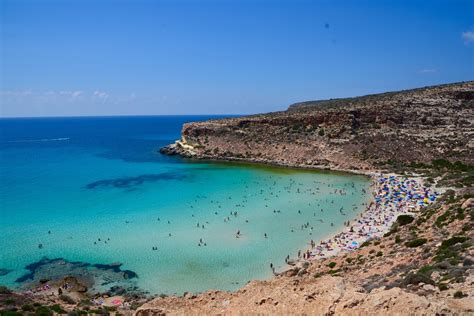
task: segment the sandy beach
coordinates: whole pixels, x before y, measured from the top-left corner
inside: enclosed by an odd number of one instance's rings
[[[352,221],[347,223],[345,228],[337,234],[321,241],[317,244],[311,241],[311,248],[302,254],[300,259],[309,260],[332,257],[342,252],[348,252],[353,251],[358,248],[365,242],[371,239],[379,238],[389,231],[399,215],[413,215],[418,212],[421,207],[427,206],[435,201],[440,193],[422,184],[422,179],[391,174],[372,174],[372,196],[371,201],[364,212]]]

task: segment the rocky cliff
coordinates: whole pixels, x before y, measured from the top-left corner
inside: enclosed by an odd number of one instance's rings
[[[202,159],[224,160],[241,160],[295,166],[355,170],[364,169],[368,170],[395,161],[402,163],[428,163],[435,159],[446,159],[452,162],[459,161],[469,164],[473,164],[474,154],[473,126],[474,122],[474,82],[466,82],[432,87],[351,98],[305,102],[292,105],[287,111],[243,117],[184,124],[182,131],[182,139],[174,144],[162,149],[162,153],[175,154]]]

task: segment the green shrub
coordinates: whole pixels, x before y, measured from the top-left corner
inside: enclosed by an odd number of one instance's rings
[[[447,211],[438,217],[435,222],[435,225],[440,228],[444,226],[447,223],[444,223],[448,220],[450,213],[450,212],[448,209]]]
[[[442,248],[446,248],[454,245],[458,243],[462,243],[468,240],[468,237],[462,236],[455,236],[451,238],[443,241],[440,247]]]
[[[50,305],[50,309],[55,312],[59,314],[67,314],[67,313],[59,304],[55,304],[51,306]]]
[[[330,262],[327,266],[332,269],[333,268],[336,266],[336,262]]]
[[[458,298],[456,299],[462,298],[466,296],[462,291],[456,291],[453,295],[454,298]]]
[[[53,315],[53,313],[48,307],[44,306],[39,306],[41,307],[38,307],[35,313],[36,316],[49,316]]]
[[[418,247],[426,243],[427,241],[427,239],[423,238],[418,238],[406,242],[405,245],[406,246],[412,248]]]
[[[429,265],[426,265],[422,267],[417,271],[421,273],[427,274],[434,269],[433,266]]]
[[[382,251],[378,251],[376,255],[378,257],[379,257],[383,256],[383,252]]]
[[[328,271],[328,275],[329,274],[333,276],[335,276],[339,271],[340,273],[340,269],[334,270],[332,270],[332,269]]]
[[[399,215],[396,220],[399,225],[402,226],[412,223],[414,221],[414,217],[410,215],[408,215],[402,214],[404,215]]]
[[[320,272],[315,273],[313,276],[315,277],[313,278],[318,278],[322,276],[324,274]]]
[[[396,235],[395,238],[395,243],[399,244],[400,242],[401,244],[402,240],[399,235]]]
[[[462,243],[462,248],[465,248],[469,246],[468,237],[460,236],[455,236],[443,241],[441,245],[438,249],[435,256],[434,260],[438,262],[442,261],[448,258],[451,264],[455,264],[459,263],[460,256],[459,249],[451,247],[459,243]]]
[[[34,311],[35,309],[32,305],[26,304],[21,307],[22,311],[29,312]]]
[[[2,302],[6,305],[16,304],[15,303],[16,301],[14,299],[8,298],[6,299]]]
[[[68,304],[74,304],[76,303],[75,300],[71,297],[67,295],[63,294],[58,297],[63,301]]]
[[[438,286],[439,290],[442,291],[446,290],[448,289],[448,285],[445,283],[439,283]]]
[[[0,315],[3,316],[22,316],[23,314],[16,311],[10,310],[0,310]]]

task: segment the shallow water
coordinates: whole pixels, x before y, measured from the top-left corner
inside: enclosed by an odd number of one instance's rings
[[[313,172],[239,164],[207,163],[193,163],[174,157],[157,155],[157,149],[179,137],[182,122],[208,119],[209,117],[146,117],[15,119],[0,119],[1,137],[0,142],[1,202],[0,269],[13,270],[0,278],[0,285],[19,286],[14,280],[26,273],[25,266],[46,256],[50,258],[62,257],[68,260],[95,263],[123,262],[123,268],[138,273],[137,285],[153,293],[177,293],[215,289],[234,290],[251,280],[271,277],[270,263],[274,264],[277,270],[285,268],[284,258],[288,255],[295,257],[299,249],[306,249],[311,239],[317,241],[340,229],[345,221],[353,218],[362,211],[368,197],[361,192],[371,184],[365,177],[340,174]],[[334,194],[336,189],[344,190],[346,195]],[[300,227],[309,222],[308,229]],[[242,236],[236,238],[238,229]]]

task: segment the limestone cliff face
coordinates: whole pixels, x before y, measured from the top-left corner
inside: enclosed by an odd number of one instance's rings
[[[162,151],[168,153],[175,153],[188,157],[209,159],[245,160],[295,166],[346,169],[373,169],[375,165],[391,160],[403,162],[428,162],[434,159],[440,158],[472,164],[474,160],[474,81],[384,94],[353,98],[322,101],[311,101],[293,105],[286,111],[251,116],[184,124],[182,131],[182,141]]]

